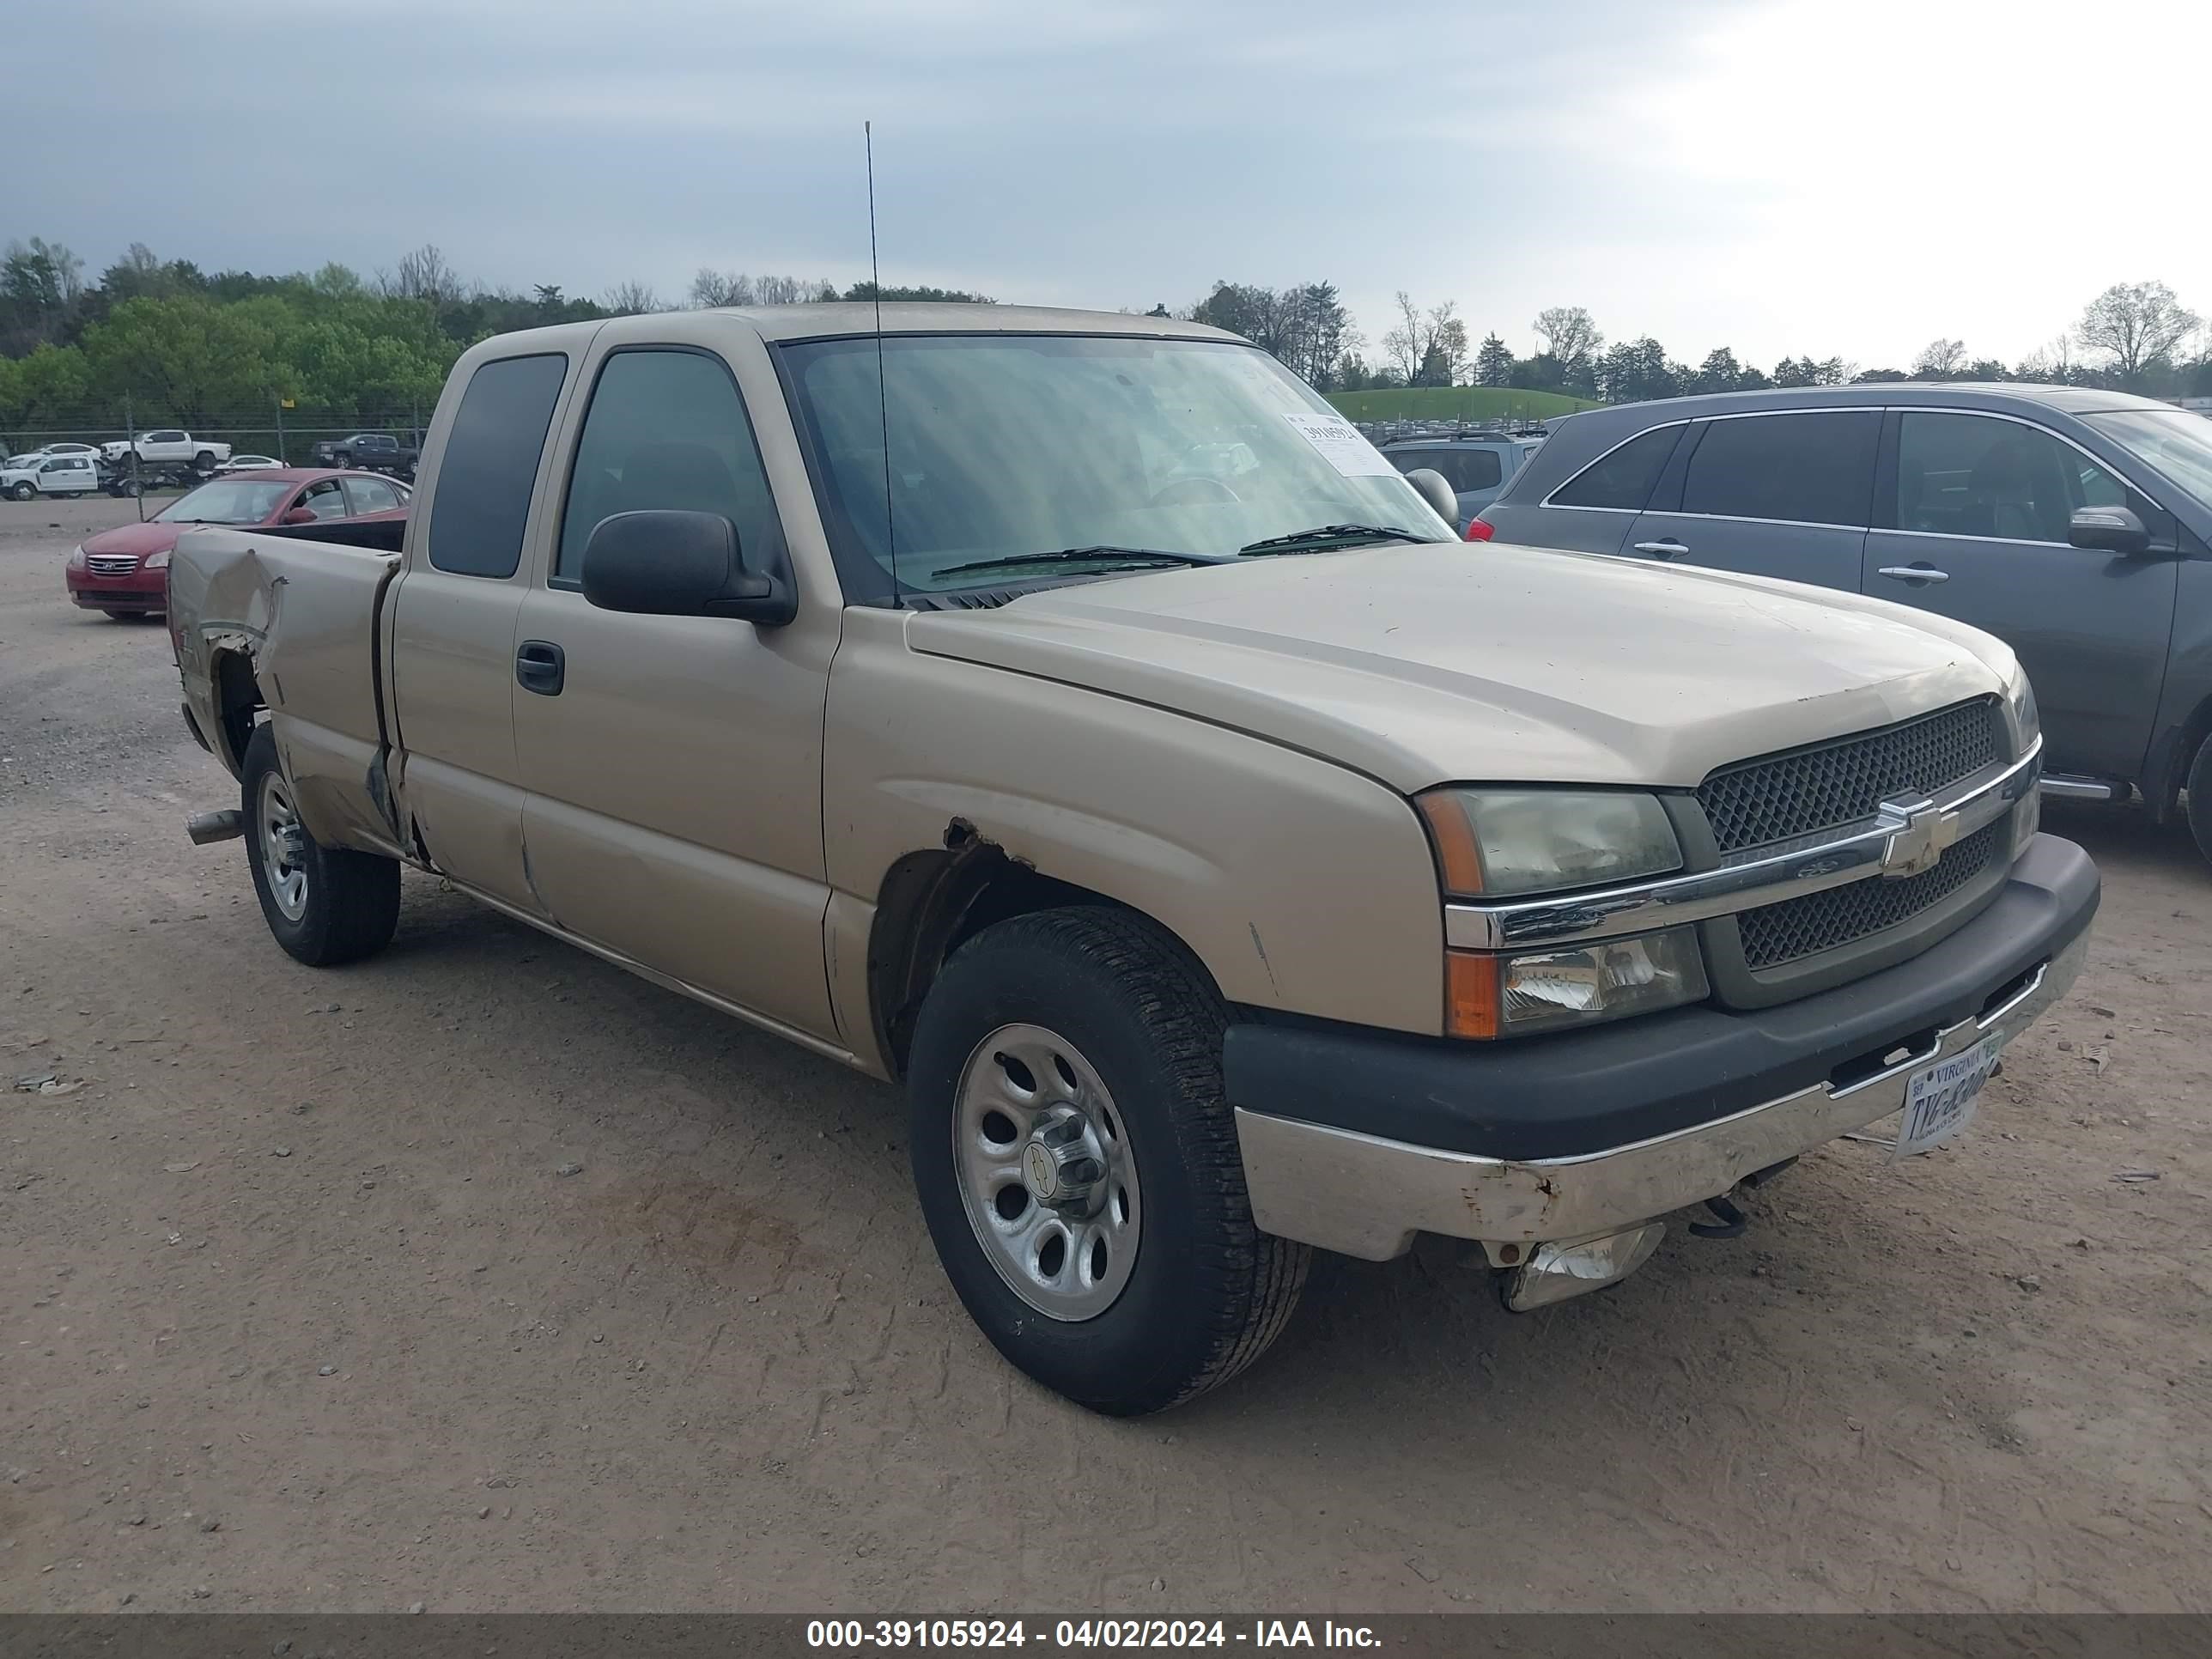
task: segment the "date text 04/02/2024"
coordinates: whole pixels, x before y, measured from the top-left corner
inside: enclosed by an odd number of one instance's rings
[[[1060,1649],[1128,1649],[1221,1647],[1366,1649],[1380,1645],[1380,1639],[1369,1626],[1303,1620],[1255,1620],[1233,1626],[1223,1620],[1093,1619],[1030,1622],[1020,1619],[845,1620],[809,1620],[806,1632],[808,1647],[836,1650],[969,1648],[1023,1648],[1032,1643]]]

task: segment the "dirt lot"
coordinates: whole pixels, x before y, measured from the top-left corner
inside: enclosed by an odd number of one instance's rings
[[[2097,854],[2109,884],[2092,965],[2069,1003],[2016,1046],[1962,1145],[1897,1168],[1875,1146],[1840,1141],[1755,1198],[1753,1232],[1731,1244],[1675,1237],[1619,1291],[1516,1319],[1447,1247],[1389,1264],[1329,1263],[1283,1343],[1238,1385],[1176,1414],[1127,1425],[1091,1419],[1010,1373],[971,1328],[941,1279],[909,1193],[895,1096],[410,878],[396,947],[362,967],[317,975],[278,952],[255,909],[240,844],[193,848],[182,819],[226,799],[227,778],[183,734],[165,634],[70,608],[59,567],[75,538],[132,510],[103,501],[0,506],[0,1078],[56,1073],[73,1093],[0,1092],[0,1598],[8,1609],[698,1609],[1198,1612],[1452,1609],[2204,1609],[2212,1528],[2212,1149],[2206,1138],[2212,880],[2180,836],[2118,813],[2051,812]]]

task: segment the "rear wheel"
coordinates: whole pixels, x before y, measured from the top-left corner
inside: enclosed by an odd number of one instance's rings
[[[1016,918],[988,928],[957,951],[931,988],[916,1026],[910,1065],[911,1155],[921,1206],[947,1274],[972,1317],[1008,1361],[1047,1386],[1100,1413],[1131,1416],[1175,1405],[1229,1380],[1261,1355],[1285,1326],[1304,1282],[1310,1251],[1254,1226],[1219,1064],[1226,1012],[1209,980],[1174,939],[1141,918],[1104,908],[1068,908]]]
[[[2208,736],[2197,751],[2186,779],[2188,823],[2198,847],[2204,858],[2212,860],[2212,736]]]
[[[398,861],[378,855],[322,847],[313,840],[299,817],[290,784],[282,774],[271,732],[265,723],[256,729],[246,750],[241,784],[247,854],[257,894],[271,933],[291,956],[312,966],[336,965],[372,954],[388,943],[396,928],[400,886]]]

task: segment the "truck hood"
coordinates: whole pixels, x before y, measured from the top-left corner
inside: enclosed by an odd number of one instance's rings
[[[990,611],[914,612],[906,627],[909,648],[1156,705],[1338,761],[1408,793],[1444,781],[1518,781],[1693,787],[1717,765],[1887,724],[2006,687],[2016,671],[2010,648],[1980,630],[1880,600],[1773,580],[1540,549],[1455,544],[1383,547],[1122,576],[1030,593]]]

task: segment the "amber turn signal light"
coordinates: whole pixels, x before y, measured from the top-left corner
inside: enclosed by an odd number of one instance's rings
[[[1501,960],[1496,957],[1462,951],[1446,951],[1446,1034],[1466,1038],[1492,1039],[1499,1036]]]

